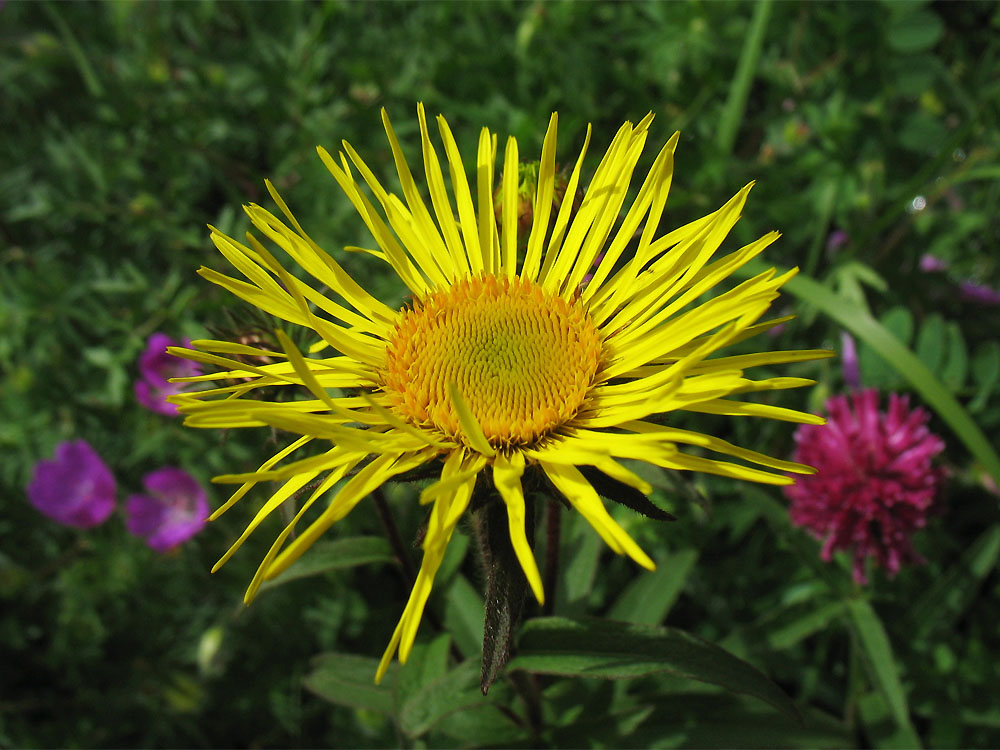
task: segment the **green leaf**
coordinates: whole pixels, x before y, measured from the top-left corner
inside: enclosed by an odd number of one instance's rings
[[[640,574],[629,584],[608,613],[609,619],[644,624],[656,625],[662,623],[679,595],[699,553],[693,549],[685,549],[656,560],[657,568],[654,572]]]
[[[939,372],[944,362],[946,342],[946,327],[943,319],[938,313],[934,313],[929,316],[922,326],[917,337],[916,346],[916,354],[931,372]]]
[[[480,708],[485,700],[478,687],[480,672],[479,659],[469,659],[448,672],[429,682],[404,702],[399,714],[400,726],[404,733],[411,737],[418,737],[433,728],[440,720],[449,715],[470,708]]]
[[[862,342],[859,348],[859,363],[863,382],[868,386],[889,390],[900,388],[901,377],[891,365],[880,354],[878,350]],[[908,345],[913,337],[915,326],[913,316],[907,307],[895,306],[887,311],[879,318],[879,322],[902,343]]]
[[[947,355],[941,375],[943,383],[953,392],[960,390],[964,385],[968,375],[969,365],[968,349],[960,328],[956,322],[949,322],[946,329],[947,333]]]
[[[381,684],[375,686],[374,679],[378,664],[378,659],[331,652],[316,655],[311,662],[312,670],[303,680],[305,687],[312,692],[333,703],[392,715],[395,710],[395,687],[399,671],[399,664],[392,663]]]
[[[552,747],[619,747],[622,743],[622,738],[629,738],[628,746],[635,747],[649,746],[643,741],[648,735],[640,730],[637,736],[636,730],[657,710],[654,706],[644,703],[639,705],[618,706],[613,704],[596,707],[580,706],[580,710],[565,713],[559,725],[552,730]],[[676,717],[672,715],[667,723],[670,730],[677,731]]]
[[[771,630],[766,636],[768,644],[773,650],[781,650],[789,648],[804,639],[825,628],[833,620],[843,616],[844,608],[842,601],[829,602],[810,611],[792,621]]]
[[[960,559],[935,581],[915,602],[905,618],[905,627],[916,638],[922,638],[935,628],[947,628],[967,611],[984,579],[994,569],[1000,556],[1000,524],[995,524],[987,529],[969,546]]]
[[[889,750],[910,750],[921,747],[920,739],[911,725],[901,726],[895,722],[882,694],[878,692],[870,692],[858,699],[858,708],[862,725],[872,747]]]
[[[524,726],[520,726],[495,705],[486,703],[484,698],[480,694],[478,707],[468,707],[463,711],[445,715],[434,725],[435,732],[445,734],[460,741],[462,747],[513,747],[525,744],[532,735]]]
[[[444,624],[455,640],[461,652],[467,656],[480,655],[484,636],[484,602],[481,594],[468,580],[464,575],[457,574],[445,597]]]
[[[888,331],[898,338],[901,343],[908,345],[912,339],[915,326],[912,314],[909,309],[903,306],[896,306],[889,309],[885,314],[881,316],[880,321]]]
[[[357,536],[316,543],[296,562],[286,571],[272,580],[264,583],[261,587],[261,591],[279,586],[293,580],[321,574],[340,569],[376,563],[382,564],[395,562],[388,542],[384,538],[372,536]]]
[[[461,567],[470,546],[469,536],[457,528],[446,548],[445,555],[435,579],[435,587],[441,589],[446,588]]]
[[[917,97],[933,86],[939,76],[948,74],[942,68],[941,62],[932,54],[919,54],[898,57],[891,62],[890,72],[898,93],[907,97]]]
[[[969,410],[973,412],[981,411],[986,405],[1000,379],[1000,344],[996,340],[991,340],[978,347],[972,361],[971,369],[973,378],[977,386],[977,394],[969,405]]]
[[[656,698],[651,716],[629,735],[628,747],[685,748],[847,748],[856,747],[857,742],[843,722],[816,710],[807,711],[802,722],[792,722],[768,706],[728,694],[702,694],[680,693]]]
[[[940,152],[948,137],[948,131],[938,118],[926,113],[918,112],[903,123],[898,135],[899,143],[906,148],[918,153],[935,154]]]
[[[867,667],[874,684],[883,697],[897,726],[902,727],[910,726],[909,711],[889,640],[881,621],[867,601],[855,598],[847,601],[847,610]]]
[[[570,526],[570,534],[564,536],[563,552],[564,570],[557,593],[557,609],[569,613],[581,610],[584,600],[591,592],[599,561],[599,556],[604,547],[603,542],[581,515],[575,513],[564,517],[564,524]]]
[[[397,689],[398,700],[403,702],[431,682],[438,679],[449,670],[451,636],[446,633],[441,633],[428,642],[416,642],[407,663],[400,667]]]
[[[943,36],[944,26],[938,15],[926,10],[916,10],[911,12],[900,14],[892,21],[888,29],[887,38],[890,48],[897,52],[908,53],[925,51],[935,46]]]
[[[530,620],[522,627],[515,658],[509,663],[509,669],[520,669],[535,673],[617,679],[664,673],[712,684],[765,701],[792,717],[799,717],[794,704],[776,685],[754,667],[717,646],[681,630],[586,618],[549,617]]]

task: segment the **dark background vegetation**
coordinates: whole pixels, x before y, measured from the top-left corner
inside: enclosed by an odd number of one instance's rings
[[[384,561],[315,575],[266,592],[247,610],[240,597],[275,528],[264,529],[215,577],[207,571],[253,514],[252,497],[172,555],[161,557],[127,534],[119,517],[88,533],[59,527],[33,510],[23,495],[33,465],[63,439],[86,438],[110,464],[124,497],[155,467],[177,464],[201,478],[254,468],[272,448],[264,430],[226,435],[196,431],[137,406],[132,395],[136,357],[155,330],[180,338],[249,325],[247,309],[194,275],[197,266],[225,267],[207,239],[207,222],[238,237],[248,225],[239,204],[269,201],[262,180],[271,177],[314,238],[330,250],[368,242],[361,223],[314,153],[348,139],[381,177],[392,170],[378,109],[386,106],[411,158],[417,154],[415,102],[446,115],[466,155],[483,127],[517,137],[523,154],[538,153],[550,111],[560,111],[560,160],[574,159],[588,121],[595,129],[591,153],[601,152],[621,122],[655,112],[653,143],[682,130],[666,225],[674,226],[715,209],[752,178],[758,183],[728,248],[777,228],[784,234],[766,260],[801,267],[848,305],[870,310],[929,366],[988,436],[1000,429],[998,310],[965,300],[957,292],[961,279],[1000,287],[1000,33],[1000,15],[994,3],[697,3],[480,2],[122,3],[7,3],[0,7],[0,450],[0,612],[0,746],[285,747],[550,743],[571,746],[995,746],[1000,743],[996,488],[938,415],[932,425],[948,441],[945,509],[917,539],[927,563],[854,592],[845,559],[822,567],[816,543],[787,524],[779,491],[718,480],[660,478],[656,499],[680,516],[671,526],[623,516],[629,530],[662,564],[656,580],[608,552],[577,519],[566,521],[559,612],[667,623],[721,644],[767,672],[805,711],[804,729],[746,700],[657,676],[622,682],[575,680],[543,684],[544,735],[488,733],[460,712],[431,727],[366,694],[372,658],[380,655],[407,595],[395,568]],[[475,558],[461,533],[431,604],[464,656],[474,659],[481,608]],[[762,347],[839,348],[839,327],[805,301],[785,296],[776,309],[800,317]],[[790,454],[792,426],[705,419],[691,424],[774,455]],[[830,360],[794,371],[821,381],[811,394],[782,394],[782,404],[820,410],[824,396],[845,389],[838,362]],[[889,639],[879,646],[845,612],[845,597],[869,598]],[[866,384],[906,392],[906,377],[862,346]],[[341,261],[364,284],[387,299],[401,290],[363,255]],[[317,678],[315,654],[332,651],[360,658],[330,657],[341,674],[355,666],[358,688],[345,692]],[[447,645],[426,619],[421,630],[426,675],[447,675]],[[406,487],[388,493],[404,532],[413,535],[423,516]],[[379,534],[376,512],[364,503],[331,537]],[[886,675],[896,675],[909,722],[894,719]],[[951,263],[947,273],[925,274],[916,264],[925,251]],[[503,682],[489,704],[523,709]],[[840,230],[847,241],[831,250],[827,239]]]

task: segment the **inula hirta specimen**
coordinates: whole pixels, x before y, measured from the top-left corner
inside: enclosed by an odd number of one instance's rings
[[[525,474],[536,475],[586,519],[609,547],[651,570],[655,563],[612,518],[588,477],[596,474],[649,495],[651,487],[618,459],[637,459],[674,470],[691,470],[771,484],[788,484],[787,472],[809,473],[810,469],[670,424],[675,410],[819,424],[823,419],[789,409],[736,399],[743,394],[812,384],[801,377],[749,378],[747,369],[826,356],[826,352],[794,350],[715,357],[721,349],[767,330],[780,320],[759,322],[792,274],[767,270],[707,300],[703,296],[779,238],[776,231],[717,259],[714,254],[740,216],[752,185],[747,185],[719,210],[666,233],[659,227],[672,179],[676,133],[659,151],[631,206],[624,203],[654,117],[620,126],[580,200],[555,201],[557,116],[553,114],[545,134],[527,238],[518,236],[518,143],[508,137],[499,169],[499,211],[494,205],[498,136],[483,128],[470,180],[447,120],[436,118],[444,155],[434,145],[423,107],[418,107],[424,186],[419,186],[385,112],[382,118],[403,194],[391,193],[347,141],[336,158],[321,147],[318,154],[370,230],[376,244],[366,251],[397,274],[412,294],[412,303],[395,310],[370,294],[310,237],[269,181],[266,188],[285,219],[254,203],[244,208],[257,230],[313,278],[307,282],[290,273],[252,232],[245,245],[211,228],[213,242],[246,281],[203,267],[201,275],[270,314],[303,328],[314,343],[304,357],[284,331],[275,332],[281,352],[210,339],[171,352],[224,369],[185,381],[217,380],[220,387],[173,396],[191,426],[221,428],[270,426],[295,436],[256,472],[217,478],[242,485],[214,516],[230,508],[260,482],[281,482],[219,564],[223,564],[266,517],[302,490],[299,509],[268,551],[245,596],[250,601],[262,583],[286,570],[326,531],[381,485],[420,466],[439,467],[439,478],[420,492],[420,503],[433,504],[422,543],[424,561],[378,671],[380,679],[396,651],[405,663],[447,545],[482,476],[506,511],[509,540],[529,586],[540,603],[545,594],[526,530]],[[591,134],[589,129],[564,191],[577,196]],[[290,532],[321,497],[326,505],[291,542]],[[303,398],[265,399],[277,390],[291,391]]]
[[[833,397],[827,402],[828,422],[825,426],[803,425],[796,431],[796,459],[817,466],[817,472],[784,489],[790,500],[791,521],[806,528],[823,541],[821,557],[828,562],[835,551],[846,550],[853,556],[853,579],[859,583],[867,583],[864,567],[868,558],[894,576],[905,563],[920,561],[910,539],[916,530],[924,526],[945,473],[933,464],[933,458],[945,448],[943,441],[928,429],[929,414],[921,408],[909,408],[908,397],[890,393],[888,409],[880,412],[878,391],[870,389]]]

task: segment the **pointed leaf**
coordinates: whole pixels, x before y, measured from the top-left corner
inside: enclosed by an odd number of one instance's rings
[[[656,560],[657,567],[655,571],[641,573],[637,575],[617,600],[608,614],[609,619],[652,625],[661,624],[679,595],[698,556],[697,550],[692,549],[684,549]]]
[[[972,361],[972,375],[977,387],[975,397],[969,404],[969,410],[975,413],[981,411],[986,405],[989,399],[993,395],[995,386],[1000,380],[1000,344],[996,340],[991,340],[978,347]]]
[[[844,722],[815,709],[807,711],[802,722],[792,722],[765,704],[757,703],[729,694],[705,694],[679,693],[656,698],[651,716],[629,735],[628,742],[631,747],[726,748],[856,748],[857,741]]]
[[[568,525],[570,533],[563,535],[562,555],[560,569],[564,571],[561,575],[557,592],[556,610],[566,612],[581,611],[583,602],[593,589],[593,582],[596,575],[600,554],[605,548],[603,541],[584,518],[578,514],[564,516],[569,523],[564,523],[564,531]],[[551,592],[546,593],[551,596]]]
[[[787,623],[783,623],[778,627],[772,627],[766,636],[769,647],[775,650],[781,650],[789,648],[815,633],[825,629],[833,619],[842,617],[844,613],[844,606],[842,601],[834,601],[816,607]]]
[[[382,682],[378,686],[373,681],[378,665],[378,659],[330,652],[317,655],[312,661],[312,670],[303,680],[304,686],[310,691],[335,704],[387,714],[395,713],[395,690],[399,669],[398,664],[392,664]]]
[[[468,706],[465,710],[443,716],[433,727],[436,732],[445,734],[460,741],[462,747],[509,747],[526,746],[531,737],[530,731],[524,726],[519,725],[496,705],[487,703],[480,694],[478,707]]]
[[[897,726],[902,728],[910,726],[909,712],[904,691],[899,676],[889,640],[881,621],[867,601],[860,599],[852,599],[847,602],[847,609],[865,661],[874,684],[883,697]]]
[[[882,694],[876,691],[862,696],[858,701],[858,711],[862,725],[872,747],[888,750],[911,750],[922,747],[919,737],[911,725],[901,726],[895,722]]]
[[[916,354],[927,367],[933,372],[939,372],[944,362],[945,354],[945,348],[947,344],[946,333],[946,323],[940,314],[933,313],[927,317],[918,334],[916,344]]]
[[[427,732],[446,716],[470,708],[481,708],[485,700],[479,689],[479,660],[474,658],[464,662],[450,671],[427,683],[404,702],[399,715],[401,730],[414,739]]]
[[[484,606],[482,594],[464,575],[458,574],[444,597],[445,606],[444,619],[445,628],[452,634],[459,649],[466,657],[478,656],[481,652],[483,640]]]
[[[682,630],[586,618],[569,618],[552,617],[532,619],[525,623],[518,641],[517,656],[509,663],[509,668],[544,674],[615,679],[634,677],[658,673],[666,673],[716,685],[763,700],[792,717],[799,717],[794,704],[778,687],[756,668],[717,646]]]

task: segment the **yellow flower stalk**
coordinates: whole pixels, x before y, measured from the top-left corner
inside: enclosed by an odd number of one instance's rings
[[[302,227],[269,181],[266,186],[284,219],[255,204],[244,207],[255,228],[312,278],[307,282],[294,275],[250,232],[245,245],[211,227],[211,239],[245,281],[203,267],[198,273],[267,313],[307,329],[317,341],[306,356],[279,330],[280,351],[210,339],[172,353],[223,369],[183,381],[220,381],[219,386],[174,397],[191,427],[220,428],[271,426],[296,437],[253,472],[216,478],[242,486],[211,517],[219,516],[261,482],[281,482],[217,566],[221,566],[268,515],[301,490],[301,506],[267,552],[245,595],[249,603],[262,583],[286,570],[325,532],[384,482],[424,464],[440,462],[440,478],[421,491],[420,502],[431,505],[419,575],[377,672],[380,680],[396,651],[405,663],[447,545],[468,506],[478,476],[485,471],[506,507],[511,544],[537,601],[546,596],[525,528],[524,471],[540,471],[613,550],[652,570],[655,563],[614,520],[579,467],[589,466],[648,495],[652,487],[619,460],[638,459],[667,469],[696,471],[778,485],[791,483],[785,472],[810,473],[811,469],[669,424],[673,410],[817,424],[823,420],[807,413],[733,398],[742,394],[807,385],[814,381],[786,376],[753,380],[746,372],[755,367],[827,356],[812,350],[717,356],[720,350],[780,323],[760,320],[793,272],[766,271],[704,302],[701,297],[779,238],[776,231],[716,259],[720,245],[740,216],[752,185],[746,186],[716,212],[663,234],[659,229],[672,178],[677,133],[662,146],[630,206],[624,205],[653,117],[623,124],[604,153],[580,204],[568,198],[553,212],[557,119],[553,113],[545,136],[526,245],[517,238],[519,144],[508,137],[499,171],[501,210],[495,211],[497,135],[482,129],[471,180],[446,119],[436,118],[444,155],[434,146],[423,106],[418,107],[425,186],[418,185],[384,110],[382,117],[403,195],[391,194],[348,142],[336,158],[321,147],[318,154],[371,232],[376,246],[366,251],[397,273],[412,294],[412,304],[394,310],[369,294]],[[591,134],[589,129],[565,190],[576,195]],[[291,388],[296,398],[268,402],[257,391],[263,388]],[[291,531],[321,498],[326,505],[291,542]],[[303,459],[296,454],[314,443],[322,448]]]

